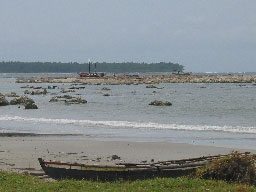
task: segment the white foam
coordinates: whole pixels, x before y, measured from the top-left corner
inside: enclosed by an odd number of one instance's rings
[[[221,126],[199,125],[191,125],[169,124],[163,124],[147,122],[141,122],[119,121],[99,121],[87,120],[65,119],[61,119],[39,118],[34,118],[15,116],[0,116],[0,121],[12,121],[21,122],[45,124],[59,124],[68,125],[70,124],[80,126],[97,125],[106,126],[112,128],[131,128],[138,129],[142,128],[146,129],[173,130],[177,130],[200,131],[216,131],[223,132],[244,133],[249,133],[256,134],[256,127],[252,127],[230,126]]]

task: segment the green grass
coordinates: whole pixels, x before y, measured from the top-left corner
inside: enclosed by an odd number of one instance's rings
[[[252,187],[247,185],[237,184],[228,184],[222,181],[215,181],[198,179],[186,178],[164,178],[166,179],[159,178],[151,180],[140,181],[130,182],[121,181],[115,182],[102,182],[82,181],[66,180],[51,182],[42,181],[36,177],[17,174],[10,173],[0,172],[0,192],[17,192],[44,191],[69,191],[67,192],[76,191],[108,191],[112,192],[127,191],[173,191],[177,192],[180,191],[217,191],[215,192],[224,191],[236,191],[240,192],[251,191],[256,191],[256,187]]]

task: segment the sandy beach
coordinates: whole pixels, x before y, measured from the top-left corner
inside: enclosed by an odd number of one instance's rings
[[[155,162],[163,160],[190,158],[210,155],[227,154],[235,150],[242,152],[246,152],[249,151],[255,153],[255,150],[249,149],[239,149],[197,145],[170,143],[146,142],[131,142],[109,141],[99,141],[82,139],[78,137],[52,136],[17,136],[13,137],[0,136],[0,169],[3,170],[13,172],[26,173],[34,175],[43,175],[43,173],[37,159],[41,157],[47,160],[53,160],[92,164],[109,164],[109,165],[121,162],[134,162],[138,163],[145,162]],[[114,154],[119,158],[112,159]]]

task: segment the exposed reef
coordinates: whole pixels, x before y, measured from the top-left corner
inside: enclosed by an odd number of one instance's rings
[[[62,96],[55,96],[51,98],[49,102],[55,102],[64,101],[66,105],[67,104],[84,104],[88,102],[86,100],[81,98],[82,97],[75,97],[68,95],[64,95]]]
[[[89,77],[91,78],[71,77],[49,77],[27,78],[20,78],[15,81],[18,83],[81,83],[85,85],[87,84],[92,85],[130,85],[147,84],[170,83],[256,83],[256,75],[239,75],[235,74],[229,75],[201,75],[190,75],[169,75],[147,76],[129,76],[125,75],[119,76],[108,76],[97,78]]]

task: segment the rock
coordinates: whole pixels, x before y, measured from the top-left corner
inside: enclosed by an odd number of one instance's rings
[[[78,87],[73,86],[73,87],[68,88],[69,90],[80,89],[85,89],[85,87],[84,86]]]
[[[68,104],[83,104],[87,103],[87,101],[79,97],[77,98],[73,98],[69,100],[66,100],[65,103]]]
[[[27,102],[29,103],[25,103],[25,109],[38,109],[38,107],[35,103]]]
[[[45,89],[42,91],[39,90],[33,91],[26,90],[25,89],[24,94],[37,95],[46,95],[48,93],[46,89]]]
[[[72,90],[68,90],[62,89],[61,92],[62,93],[75,92],[75,90],[70,89]]]
[[[158,88],[156,86],[152,85],[147,85],[146,88]]]
[[[25,105],[27,103],[34,103],[34,100],[30,98],[29,98],[26,96],[20,96],[22,97],[15,98],[12,100],[10,102],[11,105],[19,105],[20,104]]]
[[[149,105],[160,106],[170,106],[173,104],[171,102],[165,101],[154,100],[154,102],[153,100],[150,104],[149,102]]]
[[[74,98],[73,97],[69,95],[64,95],[62,96],[57,96],[57,98],[70,99]]]
[[[107,91],[112,90],[110,88],[104,87],[101,89]]]
[[[8,94],[5,94],[6,97],[18,97],[20,96],[16,94],[18,93],[12,92]]]
[[[86,100],[81,98],[82,97],[73,97],[68,95],[64,95],[62,96],[56,96],[51,98],[49,102],[53,102],[64,101],[66,105],[67,104],[84,104],[88,102]]]
[[[58,101],[57,97],[52,97],[49,102],[58,102]]]
[[[24,86],[19,87],[21,88],[30,88],[30,86],[28,85]]]
[[[120,157],[116,155],[112,155],[111,160],[120,160],[121,158]]]
[[[20,104],[25,106],[25,109],[38,109],[38,108],[33,99],[29,98],[26,96],[20,96],[22,97],[15,98],[12,100],[10,102],[11,105],[20,105]]]
[[[0,96],[0,106],[4,106],[9,105],[8,99],[7,101],[4,96]]]
[[[45,95],[48,93],[46,88],[44,88],[43,93]]]

